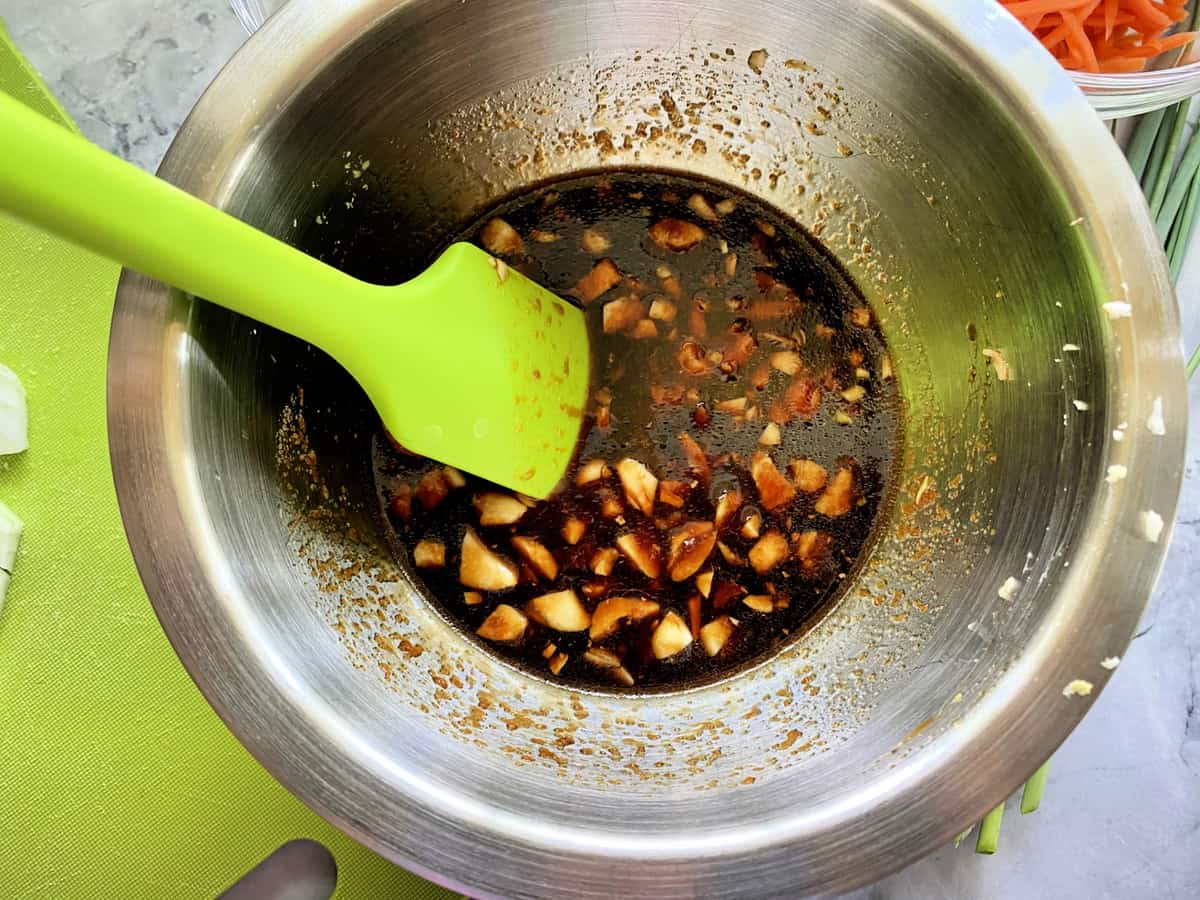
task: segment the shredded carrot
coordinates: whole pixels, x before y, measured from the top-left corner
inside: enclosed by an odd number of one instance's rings
[[[1089,0],[999,0],[1018,19],[1034,15],[1072,11],[1088,5]]]
[[[1079,14],[1063,12],[1063,23],[1068,29],[1067,43],[1072,49],[1084,62],[1084,67],[1088,72],[1099,73],[1099,64],[1095,54],[1095,49],[1081,22],[1081,17],[1088,15],[1099,5],[1100,0],[1097,0]]]
[[[1187,0],[999,0],[1066,68],[1091,72],[1140,72],[1150,59],[1168,50],[1184,46],[1196,39],[1198,32],[1168,33],[1188,17]]]
[[[1104,34],[1106,40],[1110,39],[1121,15],[1119,9],[1119,0],[1105,0],[1104,5]],[[1127,21],[1132,22],[1134,17],[1129,16]]]
[[[1145,59],[1122,58],[1115,60],[1103,60],[1100,64],[1101,73],[1126,73],[1139,72],[1143,70],[1145,65]]]
[[[1192,42],[1195,37],[1195,33],[1179,33],[1155,40],[1159,53],[1182,46]]]
[[[1070,29],[1064,24],[1057,27],[1041,38],[1041,43],[1048,49],[1053,49],[1066,41]]]

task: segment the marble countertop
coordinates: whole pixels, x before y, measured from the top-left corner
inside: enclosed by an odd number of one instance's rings
[[[855,900],[913,900],[1052,897],[1061,900],[1112,898],[1194,898],[1200,896],[1200,381],[1190,386],[1192,409],[1185,485],[1174,538],[1162,577],[1137,636],[1114,679],[1083,722],[1054,757],[1045,803],[1035,816],[1021,817],[1011,801],[997,857],[976,856],[969,847],[945,848],[891,878],[846,897]],[[0,14],[14,39],[89,138],[145,168],[154,169],[192,104],[246,36],[223,0],[0,0]],[[1180,293],[1189,348],[1200,339],[1200,248],[1183,274]]]

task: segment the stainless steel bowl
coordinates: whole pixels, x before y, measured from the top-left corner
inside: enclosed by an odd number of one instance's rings
[[[194,680],[245,745],[296,794],[352,835],[412,869],[481,896],[770,896],[849,888],[893,871],[949,839],[1018,785],[1065,737],[1096,696],[1063,696],[1076,678],[1101,687],[1111,675],[1100,660],[1122,654],[1161,564],[1170,525],[1153,543],[1152,512],[1171,522],[1182,470],[1185,406],[1177,317],[1165,267],[1135,181],[1083,97],[1028,35],[988,0],[875,0],[846,18],[841,0],[701,4],[631,0],[483,3],[454,0],[295,0],[249,41],[201,100],[165,159],[161,174],[217,205],[366,277],[394,281],[481,205],[533,181],[584,168],[638,165],[685,169],[750,190],[820,233],[872,300],[890,339],[908,408],[904,468],[886,530],[839,606],[777,658],[724,684],[655,697],[577,695],[483,657],[433,612],[387,552],[368,471],[375,421],[358,390],[317,351],[128,273],[119,290],[110,361],[110,420],[116,481],[133,552],[162,623]],[[760,74],[747,61],[758,47],[769,52]],[[1160,401],[1165,435],[1146,427]]]

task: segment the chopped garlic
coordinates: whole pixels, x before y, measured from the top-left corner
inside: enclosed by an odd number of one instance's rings
[[[983,356],[990,361],[998,381],[1009,381],[1013,380],[1012,368],[1004,356],[1004,351],[1000,349],[986,348],[981,351]]]
[[[920,506],[922,500],[931,483],[930,477],[925,475],[920,484],[916,495],[914,499],[914,504]]]
[[[1092,692],[1093,686],[1091,682],[1081,679],[1075,679],[1065,686],[1062,692],[1064,697],[1081,696],[1087,696]]]
[[[1013,601],[1017,591],[1021,588],[1022,582],[1014,577],[1009,576],[1000,587],[997,594],[1003,599],[1007,601]]]
[[[1153,434],[1157,436],[1162,436],[1166,434],[1166,429],[1163,411],[1162,396],[1156,396],[1152,405],[1152,411],[1146,422],[1147,429]]]
[[[1156,512],[1152,510],[1147,510],[1139,513],[1139,529],[1142,537],[1146,540],[1152,543],[1157,543],[1164,527],[1164,522],[1161,516]]]
[[[1071,401],[1077,410],[1082,412],[1090,409],[1090,405],[1085,401],[1075,399]]]
[[[1111,301],[1103,304],[1103,308],[1110,320],[1116,320],[1126,318],[1130,318],[1132,314],[1132,309],[1129,303],[1122,301]]]
[[[0,501],[0,611],[3,610],[5,596],[14,565],[18,546],[23,529],[23,521],[4,504]]]
[[[1108,467],[1106,479],[1106,483],[1115,483],[1125,479],[1127,475],[1127,467],[1120,464],[1113,464]]]
[[[28,425],[25,389],[16,374],[10,369],[0,363],[0,455],[20,453],[28,449]]]
[[[1107,670],[1113,670],[1120,664],[1120,657],[1112,656],[1113,657],[1108,657],[1101,661],[1100,665]]]

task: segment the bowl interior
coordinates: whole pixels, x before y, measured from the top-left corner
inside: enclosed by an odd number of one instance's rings
[[[884,532],[842,601],[812,630],[767,664],[722,685],[648,698],[563,691],[482,656],[429,607],[389,550],[370,475],[377,419],[350,378],[319,350],[210,306],[175,296],[167,311],[147,312],[154,286],[131,279],[121,302],[154,338],[130,337],[119,312],[113,351],[146,340],[163,361],[158,400],[170,496],[195,572],[191,612],[177,609],[146,554],[138,557],[165,626],[209,698],[261,759],[325,814],[393,857],[484,891],[519,895],[534,882],[568,896],[628,889],[725,893],[846,886],[880,875],[965,826],[1040,762],[1079,714],[1054,706],[1066,670],[1100,684],[1101,643],[1120,653],[1157,561],[1149,546],[1129,564],[1140,592],[1088,583],[1113,545],[1115,520],[1104,482],[1113,431],[1127,415],[1111,327],[1099,304],[1127,285],[1155,298],[1161,276],[1117,265],[1085,179],[1047,133],[1053,107],[1087,134],[1103,135],[1065,79],[1031,55],[1016,25],[952,11],[953,3],[871,3],[848,25],[835,0],[722,7],[574,0],[561,4],[357,3],[329,22],[301,1],[270,22],[199,106],[164,171],[245,220],[371,282],[398,283],[483,207],[525,185],[583,169],[649,167],[687,171],[752,192],[819,235],[870,299],[890,342],[906,405],[904,460]],[[984,27],[1046,84],[1041,107],[1021,107],[996,57],[984,58],[961,35]],[[261,112],[248,133],[217,105],[244,78],[262,78]],[[988,730],[1000,717],[1014,739],[1001,761]],[[294,63],[268,75],[268,59],[287,44]],[[768,52],[760,72],[748,60],[757,48]],[[1020,582],[1010,598],[998,591],[1009,577]],[[245,657],[224,671],[215,658]]]

